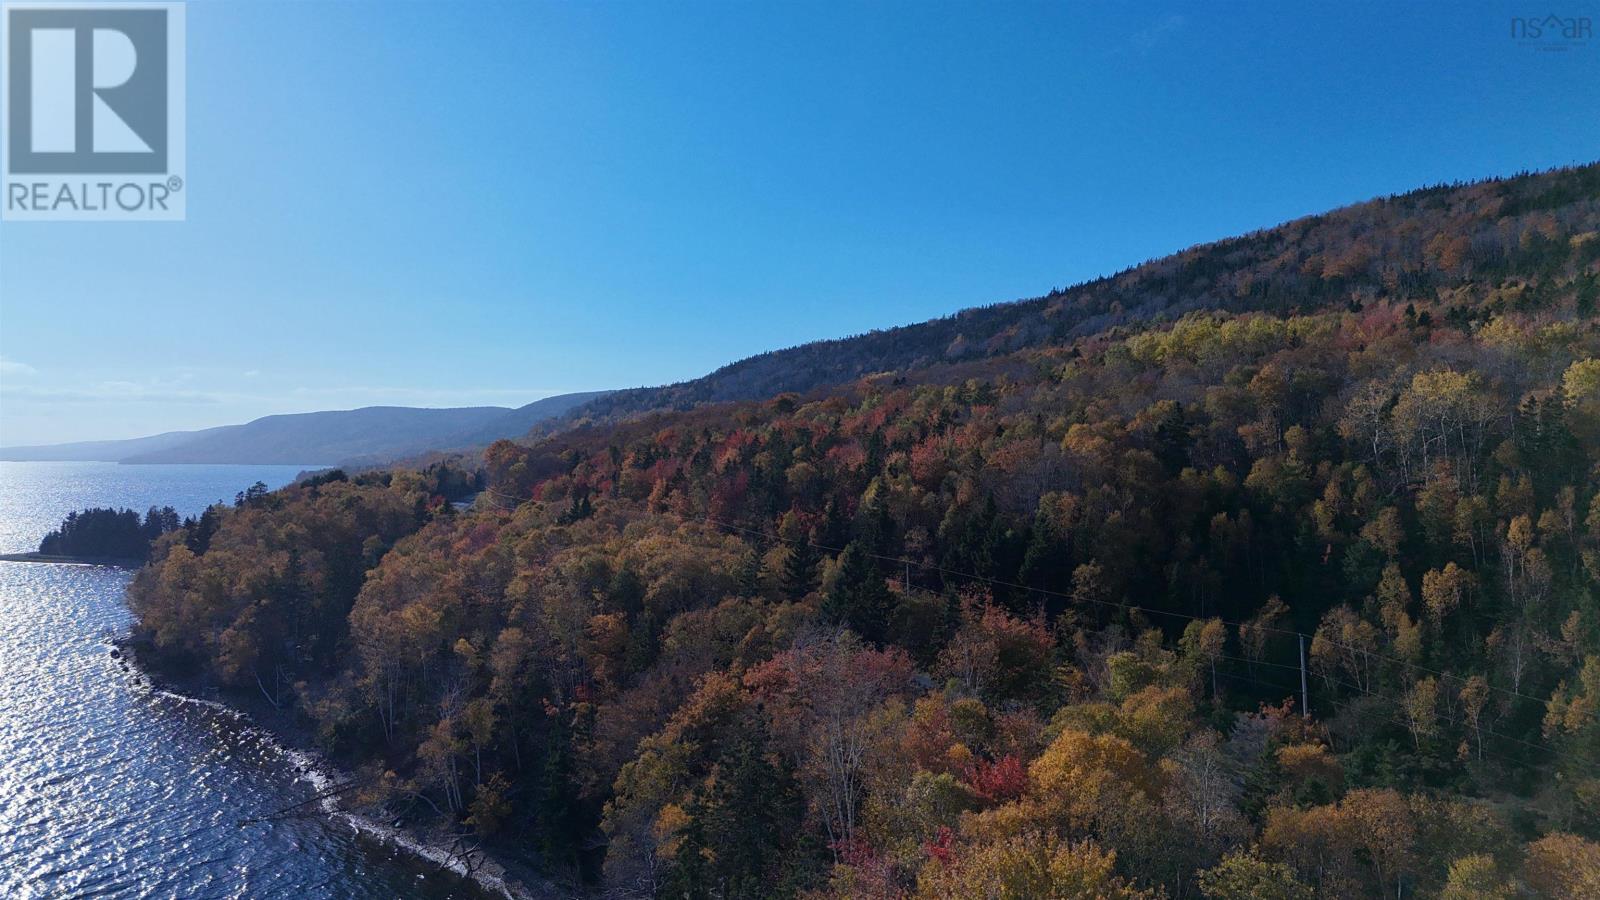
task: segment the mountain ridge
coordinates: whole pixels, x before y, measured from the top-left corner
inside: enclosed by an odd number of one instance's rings
[[[486,444],[500,437],[515,437],[546,417],[559,414],[604,392],[581,392],[544,398],[517,408],[492,406],[439,408],[384,406],[269,415],[243,423],[190,431],[174,431],[139,438],[0,448],[0,461],[99,461],[135,464],[167,463],[220,464],[373,464],[428,451]]]
[[[689,409],[700,405],[804,392],[884,372],[905,373],[941,364],[996,357],[1025,348],[1064,345],[1077,338],[1120,326],[1147,326],[1200,310],[1286,314],[1350,300],[1351,294],[1429,300],[1449,281],[1436,263],[1466,255],[1466,244],[1503,241],[1501,222],[1559,210],[1573,216],[1592,213],[1600,186],[1600,162],[1422,188],[1374,198],[1194,246],[1039,296],[965,308],[941,317],[850,336],[805,343],[736,360],[698,378],[667,385],[616,390],[536,425],[526,437],[535,440],[580,422],[610,422],[656,411]],[[1271,270],[1267,263],[1286,254],[1295,254],[1293,271]],[[1262,270],[1253,277],[1237,277],[1243,260]],[[1494,215],[1482,216],[1478,204],[1494,206]],[[1507,272],[1519,269],[1520,259],[1502,264]]]

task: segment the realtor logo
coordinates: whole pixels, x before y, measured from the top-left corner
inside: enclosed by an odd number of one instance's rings
[[[8,4],[3,7],[3,91],[5,138],[0,146],[3,155],[4,201],[0,211],[6,219],[63,220],[118,220],[181,219],[185,217],[184,164],[184,7],[181,2],[124,4]]]

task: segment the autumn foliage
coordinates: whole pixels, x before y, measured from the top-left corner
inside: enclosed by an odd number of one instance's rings
[[[1185,252],[1073,290],[838,345],[839,362],[788,380],[766,358],[661,394],[628,393],[530,444],[496,443],[469,474],[487,485],[470,512],[441,503],[440,475],[397,470],[255,496],[163,539],[131,590],[139,633],[157,655],[295,712],[337,758],[372,778],[371,800],[397,817],[460,829],[600,892],[671,897],[1592,897],[1600,887],[1600,397],[1600,170],[1593,167],[1392,197]]]

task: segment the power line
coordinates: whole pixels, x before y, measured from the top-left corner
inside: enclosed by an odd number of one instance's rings
[[[1245,657],[1240,657],[1224,654],[1220,654],[1219,658],[1237,662],[1241,662],[1253,666],[1258,665],[1279,668],[1297,672],[1301,671],[1301,667],[1297,665],[1292,665],[1264,660],[1256,660]],[[1298,686],[1294,690],[1299,691]]]
[[[1276,682],[1244,674],[1219,669],[1215,674],[1219,677],[1247,682],[1268,687],[1285,692],[1285,696],[1291,696],[1298,693],[1298,687],[1286,685]]]

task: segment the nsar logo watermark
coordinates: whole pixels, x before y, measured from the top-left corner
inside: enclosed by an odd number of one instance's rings
[[[1514,17],[1510,19],[1510,37],[1519,44],[1546,52],[1565,52],[1586,46],[1593,37],[1592,20],[1586,16],[1564,16],[1550,14],[1542,16]]]
[[[183,220],[186,214],[185,153],[185,9],[182,2],[155,3],[11,4],[0,5],[0,100],[5,137],[0,143],[0,176],[3,192],[0,215],[9,220]]]

